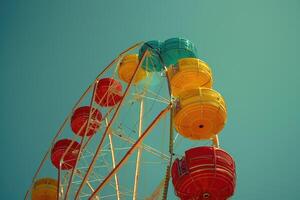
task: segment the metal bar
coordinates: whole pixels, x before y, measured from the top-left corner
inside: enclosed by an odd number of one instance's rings
[[[30,187],[27,191],[25,195],[24,200],[27,200],[28,198],[29,191],[30,191],[35,180],[47,158],[48,154],[49,154],[52,147],[54,143],[58,137],[62,132],[67,122],[71,116],[73,112],[82,101],[84,97],[85,97],[99,77],[105,73],[111,67],[118,61],[121,56],[129,51],[130,51],[136,48],[142,44],[144,43],[142,42],[140,42],[133,45],[119,54],[119,56],[115,59],[98,74],[94,82],[91,84],[89,86],[83,94],[75,104],[70,113],[68,114],[63,123],[54,137],[51,143],[51,145],[45,154],[36,172],[33,177]]]
[[[94,156],[86,173],[83,180],[78,189],[76,193],[75,198],[76,199],[78,198],[81,191],[84,185],[87,180],[89,175],[91,172],[99,154],[101,151],[104,141],[105,138],[108,133],[108,131],[110,128],[115,119],[118,114],[119,110],[125,99],[132,84],[134,78],[139,68],[143,62],[148,51],[146,51],[142,57],[134,72],[132,77],[126,88],[123,96],[117,107],[115,112],[112,117],[109,123],[104,132],[100,142],[98,146]]]
[[[170,156],[169,165],[167,167],[165,180],[164,187],[163,195],[162,199],[165,200],[167,199],[168,190],[170,177],[170,169],[172,164],[173,154],[174,154],[173,149],[173,142],[174,142],[173,138],[174,132],[173,123],[174,107],[171,108],[170,117],[170,133],[169,146],[169,150]]]
[[[80,178],[83,178],[83,176],[80,170],[76,170],[75,174],[76,173]],[[87,184],[91,191],[92,192],[94,192],[94,189],[88,180],[87,183]]]
[[[138,95],[141,97],[149,99],[155,101],[167,104],[169,104],[169,101],[164,100],[160,100],[157,98],[149,97],[145,95],[139,94],[135,94]]]
[[[172,164],[173,154],[174,154],[173,150],[174,138],[173,140],[174,134],[173,121],[174,109],[172,95],[170,80],[170,78],[168,72],[168,68],[165,66],[164,66],[167,79],[168,89],[171,100],[171,104],[172,106],[170,114],[170,131],[169,146],[169,150],[170,156],[169,165],[167,166],[166,175],[165,179],[164,184],[163,196],[162,199],[165,200],[167,199],[168,189],[170,177],[170,169]],[[171,69],[173,66],[170,67],[170,68]]]
[[[169,161],[169,156],[165,154],[164,154],[161,152],[150,146],[143,144],[141,144],[140,147],[141,148],[146,151],[153,154],[153,155],[157,156],[162,159],[165,160]],[[112,132],[113,135],[116,136],[122,140],[128,142],[129,144],[133,144],[136,142],[133,139],[126,135],[119,133]]]
[[[61,171],[59,167],[58,172],[58,180],[57,193],[57,197],[56,195],[57,200],[59,200],[60,187],[60,183]]]
[[[143,149],[139,148],[138,148],[137,152],[136,165],[135,175],[134,184],[133,196],[133,200],[136,200],[137,191],[138,187],[138,181],[140,169],[140,164],[141,150]],[[139,124],[138,137],[140,137],[142,133],[142,127],[144,107],[144,103],[143,99],[141,99],[140,108],[139,120]]]
[[[172,94],[170,80],[170,78],[167,72],[168,72],[168,69],[165,65],[164,67],[167,79],[168,89],[170,97]],[[170,67],[169,70],[170,69],[174,66],[170,66]]]
[[[155,189],[151,195],[152,196],[150,196],[144,199],[147,200],[157,200],[159,197],[162,191],[163,186],[164,188],[165,179],[162,179],[160,183]]]
[[[74,140],[73,140],[68,147],[65,152],[64,152],[60,161],[59,170],[60,172],[61,166],[61,161],[63,161],[66,154],[69,150],[73,144],[74,142]],[[89,137],[87,142],[83,145],[82,144],[84,140],[84,138],[83,136],[80,144],[84,147],[82,147],[82,149],[86,149],[85,148],[91,140],[94,135],[90,136],[92,137]],[[71,183],[70,182],[71,180],[72,182],[73,173],[72,175],[73,169],[71,172],[71,176],[69,181],[69,186],[68,184],[67,188],[66,195],[68,191]],[[89,124],[89,120],[85,122],[84,123],[79,130],[80,133],[84,127],[88,124]],[[97,110],[92,110],[91,108],[89,116],[92,116],[95,112]],[[60,186],[60,178],[58,178],[58,189]],[[77,159],[76,161],[76,166],[73,168],[76,168],[78,160]],[[88,125],[86,128],[86,132],[88,129]],[[79,152],[82,152],[82,150],[79,150]],[[93,92],[93,97],[94,95],[94,90]],[[78,157],[76,158],[78,159]]]
[[[51,144],[44,156],[36,172],[33,177],[32,182],[30,187],[27,191],[25,195],[24,200],[27,200],[28,198],[29,191],[31,188],[36,178],[39,173],[49,154],[53,145],[56,140],[60,135],[64,129],[64,128],[66,125],[66,124],[70,118],[72,114],[74,109],[81,103],[84,97],[85,97],[92,87],[92,83],[86,90],[83,94],[75,104],[70,113],[68,114],[63,123],[60,127],[58,131],[54,137],[51,142]]]
[[[120,169],[130,156],[135,150],[135,149],[139,147],[139,146],[145,138],[159,121],[170,109],[170,105],[168,105],[167,108],[166,108],[160,112],[147,128],[143,133],[133,145],[121,160],[116,166],[109,174],[104,180],[96,189],[95,191],[89,199],[90,200],[92,200],[95,196],[110,180],[114,174],[118,172],[119,168]]]
[[[97,90],[98,82],[97,80],[94,84],[94,86],[92,96],[89,107],[90,107],[89,116],[86,127],[85,132],[81,140],[79,151],[77,155],[75,165],[72,169],[72,171],[69,180],[69,184],[68,184],[64,199],[66,200],[68,199],[68,195],[72,181],[74,174],[74,172],[77,166],[78,162],[79,159],[83,149],[83,144],[84,140],[87,136],[87,132],[88,133],[91,120],[92,116],[93,106],[92,107],[95,97],[95,91]],[[67,151],[64,154],[62,159],[64,159],[64,157]],[[81,127],[82,128],[85,126]]]
[[[85,144],[84,144],[82,149],[85,149],[86,147],[94,136],[96,134],[94,134],[90,136]],[[106,119],[107,116],[112,112],[113,108],[112,108],[105,114],[104,118]],[[79,131],[80,133],[82,131],[82,127],[83,127],[87,124],[87,120],[82,126]],[[96,109],[92,111],[91,115],[93,115],[96,111]],[[102,102],[102,99],[101,100]]]
[[[148,88],[147,91],[147,93],[149,93],[153,95],[157,98],[160,98],[165,101],[169,102],[169,99],[166,98],[160,95],[153,91]]]
[[[144,43],[142,42],[138,42],[140,43],[137,43],[128,48],[119,54],[119,56],[112,61],[100,74],[96,77],[96,80],[104,73],[114,64],[126,53],[129,51],[130,51],[136,48],[142,44]]]
[[[114,169],[116,165],[115,162],[115,156],[113,143],[112,136],[112,134],[110,130],[108,136],[109,137],[110,145],[112,160],[112,166]],[[115,185],[116,189],[117,200],[120,200],[120,196],[119,183],[117,174],[115,174],[114,177],[115,181]],[[108,121],[109,120],[105,119],[106,121],[106,125],[108,125]]]
[[[214,147],[219,148],[220,147],[219,142],[218,135],[215,135],[212,139],[213,145]]]

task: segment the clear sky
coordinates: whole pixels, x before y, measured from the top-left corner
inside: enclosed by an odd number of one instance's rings
[[[298,148],[300,111],[299,103],[300,95],[299,59],[300,55],[300,0],[229,0],[223,1],[209,0],[117,1],[76,1],[0,1],[0,89],[1,93],[0,104],[0,150],[1,154],[0,173],[0,187],[1,199],[22,199],[34,173],[55,132],[74,103],[100,70],[124,49],[135,42],[156,39],[163,40],[173,37],[185,37],[194,42],[198,49],[199,57],[209,63],[213,69],[215,80],[215,87],[225,97],[228,108],[228,122],[220,137],[221,146],[235,158],[237,169],[237,187],[234,200],[259,200],[300,199],[299,187],[300,165]]]

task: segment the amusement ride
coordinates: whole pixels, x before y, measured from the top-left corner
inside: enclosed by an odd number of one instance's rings
[[[213,77],[211,68],[208,64],[197,57],[197,51],[195,46],[191,41],[181,38],[172,38],[162,42],[155,40],[138,43],[125,50],[98,74],[93,82],[89,85],[60,126],[33,177],[32,183],[27,192],[24,199],[41,200],[57,200],[80,199],[98,200],[114,199],[118,200],[127,199],[137,200],[142,199],[173,199],[177,197],[182,200],[223,200],[230,199],[234,193],[236,182],[235,162],[231,156],[224,150],[220,148],[218,135],[223,129],[227,119],[227,113],[225,101],[221,94],[213,89]]]

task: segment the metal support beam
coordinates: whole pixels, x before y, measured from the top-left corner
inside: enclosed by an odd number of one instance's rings
[[[142,148],[138,148],[137,152],[136,165],[135,175],[134,184],[133,196],[133,200],[136,200],[137,193],[138,183],[140,168],[140,161]],[[144,103],[143,99],[141,99],[140,106],[139,120],[139,124],[138,137],[140,137],[142,133],[142,127],[144,107]]]
[[[108,133],[108,131],[113,123],[120,109],[124,102],[124,100],[127,96],[130,88],[133,83],[133,80],[135,77],[139,68],[143,62],[148,51],[146,51],[139,62],[126,88],[122,98],[118,105],[117,106],[116,110],[111,119],[109,123],[104,132],[100,142],[96,150],[95,154],[83,179],[83,180],[78,189],[75,196],[75,199],[78,199],[79,195],[89,176],[95,164],[99,154],[100,154],[104,141]]]
[[[124,165],[127,160],[132,154],[140,145],[145,138],[159,121],[170,109],[171,105],[168,105],[168,107],[161,111],[158,115],[152,122],[138,139],[129,150],[122,159],[116,166],[109,174],[104,180],[96,189],[95,191],[89,199],[90,200],[92,200],[101,189],[109,182],[113,175],[117,173],[120,168]]]
[[[60,127],[58,131],[51,142],[51,144],[44,156],[33,177],[32,180],[31,184],[25,195],[24,200],[27,200],[29,197],[29,193],[42,167],[47,159],[48,156],[54,143],[59,136],[60,136],[64,129],[67,123],[71,117],[73,112],[83,100],[90,91],[97,80],[109,69],[126,53],[136,48],[142,44],[144,43],[142,42],[138,42],[140,43],[137,43],[125,50],[107,66],[98,74],[96,78],[93,82],[94,83],[90,84],[86,90],[75,104],[70,113],[69,113]]]
[[[145,144],[141,144],[140,147],[141,148],[146,151],[154,155],[155,156],[160,157],[158,158],[162,159],[166,161],[169,161],[169,156],[161,152],[150,146]],[[112,133],[115,137],[117,137],[122,140],[130,144],[134,144],[135,142],[135,140],[134,140],[128,136],[124,134],[114,132],[113,130]]]
[[[116,165],[115,162],[115,156],[113,143],[112,136],[112,134],[110,130],[108,135],[109,139],[110,145],[112,160],[112,166],[114,169]],[[120,200],[120,193],[119,186],[119,182],[117,174],[115,174],[114,177],[115,181],[115,185],[116,189],[117,200]],[[109,120],[105,119],[106,123],[106,125],[108,125],[108,121]]]
[[[173,137],[174,133],[173,123],[174,107],[172,106],[170,114],[170,125],[169,146],[169,150],[170,156],[169,165],[167,167],[166,171],[166,175],[164,184],[164,188],[163,195],[162,199],[165,200],[167,199],[168,191],[170,176],[170,171],[173,159],[173,153],[174,155],[173,148],[174,141]]]
[[[219,142],[218,135],[215,135],[212,139],[213,145],[214,147],[219,148],[220,147]]]

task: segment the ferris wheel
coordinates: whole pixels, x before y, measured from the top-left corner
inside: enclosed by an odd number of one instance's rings
[[[198,58],[195,46],[191,41],[181,38],[172,38],[162,42],[155,40],[137,43],[124,51],[99,73],[73,107],[56,133],[36,172],[33,177],[32,183],[25,195],[25,199],[40,200],[54,200],[83,199],[95,200],[102,199],[134,199],[173,199],[178,198],[184,200],[226,200],[233,196],[236,182],[235,164],[233,158],[219,146],[218,134],[222,131],[227,119],[226,104],[221,94],[212,89],[213,83],[212,72],[208,64]]]

